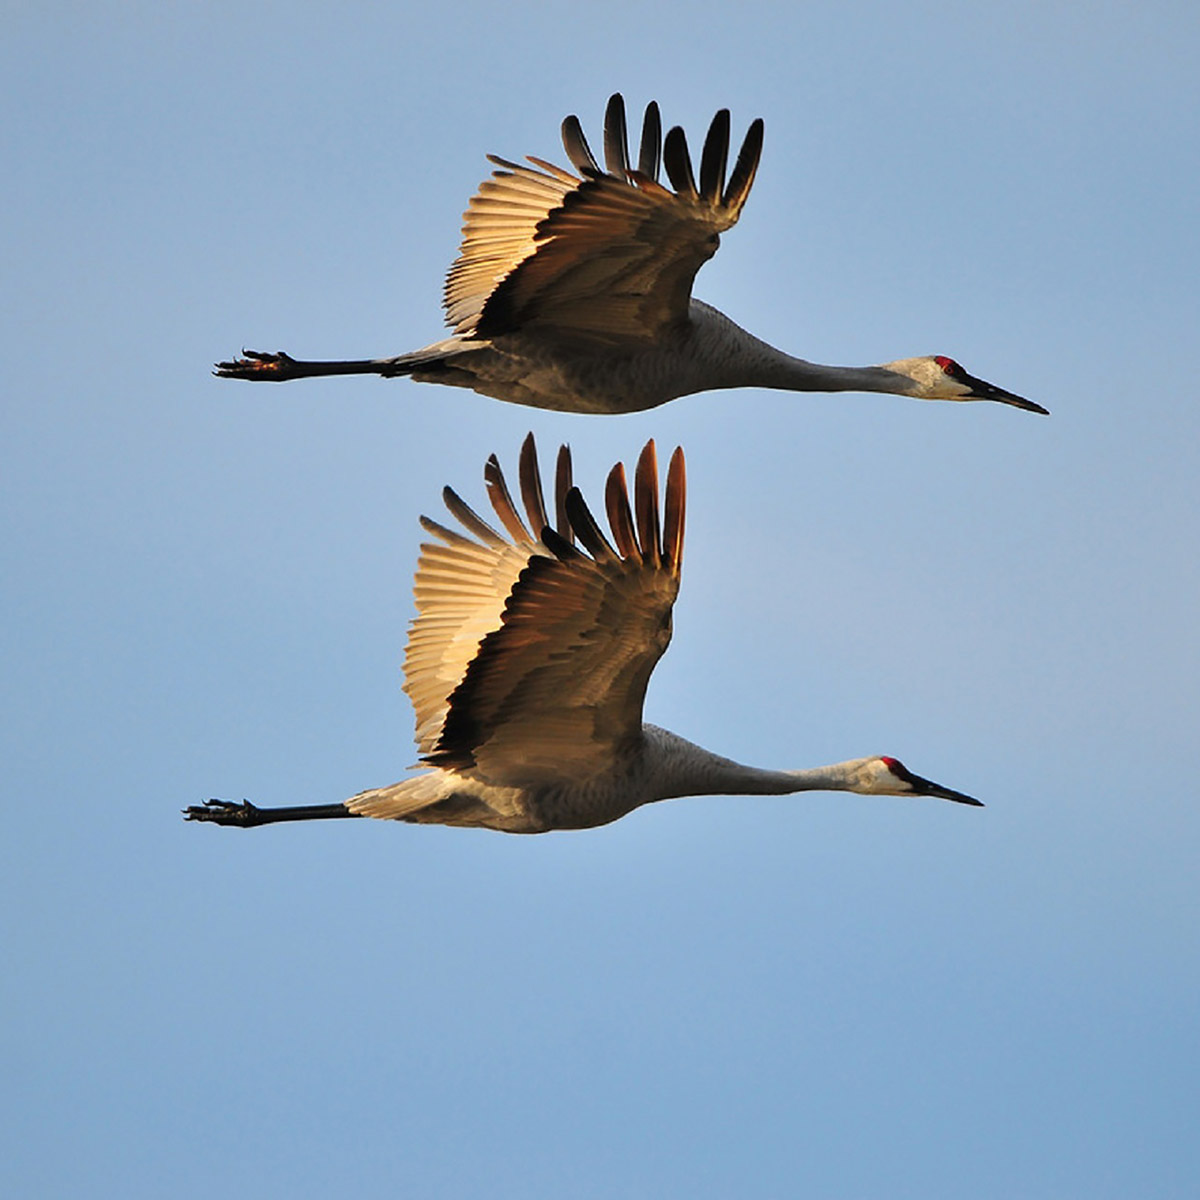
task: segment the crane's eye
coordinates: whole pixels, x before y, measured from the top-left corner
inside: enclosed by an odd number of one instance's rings
[[[946,375],[953,377],[962,374],[962,368],[956,361],[948,357],[939,355],[935,356],[934,360]]]

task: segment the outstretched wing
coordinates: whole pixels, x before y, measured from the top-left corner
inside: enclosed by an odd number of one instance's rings
[[[450,487],[442,495],[449,511],[473,537],[467,537],[423,516],[421,526],[440,541],[422,544],[414,585],[417,614],[410,628],[404,663],[405,687],[416,713],[416,741],[422,754],[429,754],[439,741],[451,694],[461,682],[483,639],[497,628],[515,581],[532,558],[551,554],[538,538],[548,519],[544,508],[533,434],[523,444],[520,461],[521,494],[532,531],[522,522],[494,455],[484,467],[490,500],[508,536],[502,535],[475,514]],[[558,454],[555,525],[565,536],[570,537],[564,503],[571,486],[571,454],[565,445]]]
[[[564,506],[571,532],[587,553],[577,550],[568,536],[547,527],[513,583],[496,627],[484,637],[457,686],[449,694],[437,742],[422,755],[426,763],[472,772],[497,785],[527,786],[569,777],[581,781],[611,766],[623,749],[640,737],[645,689],[654,667],[670,642],[672,608],[680,582],[686,484],[682,452],[676,449],[668,471],[664,512],[660,521],[657,462],[652,440],[643,450],[636,469],[634,505],[631,509],[624,469],[619,463],[609,475],[605,499],[614,545],[606,539],[577,489],[566,491]]]
[[[563,144],[579,176],[534,157],[529,167],[491,156],[499,169],[481,185],[465,213],[460,254],[447,276],[444,299],[448,324],[459,334],[486,338],[533,328],[570,341],[604,344],[656,341],[667,327],[686,321],[692,283],[697,270],[717,249],[720,233],[736,224],[751,187],[762,149],[763,123],[759,118],[750,126],[731,177],[725,181],[731,123],[727,109],[717,113],[706,136],[697,188],[683,130],[673,127],[663,142],[658,107],[652,102],[646,109],[637,167],[630,166],[623,101],[616,93],[605,110],[605,171],[591,154],[576,116],[563,121]],[[658,183],[659,159],[664,163],[674,192]]]

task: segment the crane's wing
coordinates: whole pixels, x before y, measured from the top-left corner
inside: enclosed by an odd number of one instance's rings
[[[657,104],[647,106],[637,168],[629,163],[623,98],[618,93],[609,100],[605,121],[605,171],[598,167],[574,115],[563,122],[563,144],[579,176],[533,157],[529,167],[491,156],[499,170],[481,184],[464,215],[462,246],[447,278],[444,295],[447,323],[460,335],[488,338],[532,328],[569,341],[603,344],[654,342],[667,327],[686,321],[692,283],[697,270],[717,249],[720,233],[736,224],[752,185],[762,148],[763,122],[757,118],[749,128],[732,174],[726,183],[730,122],[728,110],[717,112],[706,137],[697,188],[684,132],[675,126],[663,142]],[[674,192],[658,183],[659,159],[664,163]]]
[[[416,740],[422,755],[433,751],[440,737],[451,693],[459,685],[482,640],[497,628],[514,583],[531,558],[551,554],[538,538],[547,521],[534,440],[530,433],[522,447],[520,462],[521,495],[533,533],[521,520],[494,455],[485,466],[485,479],[492,504],[508,536],[502,535],[481,519],[448,486],[442,493],[448,509],[473,539],[422,516],[421,526],[440,541],[422,545],[414,585],[417,615],[410,628],[404,664],[405,687],[416,712]],[[556,476],[555,524],[561,535],[571,537],[565,507],[571,484],[570,450],[564,445],[559,452]]]
[[[583,780],[613,764],[623,748],[641,736],[642,710],[647,681],[671,637],[671,610],[678,591],[682,558],[686,482],[682,452],[676,449],[669,467],[661,522],[655,449],[651,440],[638,461],[632,510],[623,467],[619,463],[609,475],[605,499],[615,547],[606,539],[576,488],[568,489],[563,506],[569,522],[569,536],[544,526],[539,547],[523,547],[527,559],[515,578],[493,629],[483,638],[461,678],[439,707],[444,715],[433,746],[428,745],[432,730],[418,714],[419,728],[427,730],[422,757],[425,763],[471,772],[497,785],[526,786],[569,778]],[[426,608],[417,621],[431,623],[444,615],[426,591]],[[464,575],[456,591],[465,591],[477,574]],[[586,554],[573,546],[570,533],[582,544]],[[448,624],[456,608],[443,609]],[[494,591],[489,594],[490,611],[495,613]]]

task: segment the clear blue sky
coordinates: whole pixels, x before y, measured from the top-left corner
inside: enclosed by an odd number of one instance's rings
[[[367,6],[26,6],[7,13],[0,56],[4,198],[2,469],[4,654],[0,1189],[10,1196],[219,1196],[1025,1198],[1190,1197],[1200,1170],[1197,881],[1198,531],[1197,230],[1200,20],[1192,4],[668,4]],[[586,486],[652,436],[689,453],[689,554],[673,646],[652,682],[647,716],[725,754],[775,767],[886,752],[989,806],[829,795],[679,800],[596,831],[531,838],[367,822],[237,832],[184,824],[178,810],[207,796],[325,803],[400,777],[414,755],[399,671],[422,510],[436,515],[444,482],[477,500],[487,453],[511,460],[531,427],[547,451],[568,438]],[[652,97],[698,141],[717,106],[732,108],[735,136],[761,114],[767,139],[755,193],[696,292],[775,344],[818,361],[856,363],[943,352],[1054,414],[883,397],[720,393],[619,420],[557,416],[406,381],[324,380],[267,389],[211,378],[209,364],[246,346],[331,358],[400,352],[439,336],[441,281],[486,154],[560,156],[557,127],[573,111],[595,132],[614,89],[638,109]]]

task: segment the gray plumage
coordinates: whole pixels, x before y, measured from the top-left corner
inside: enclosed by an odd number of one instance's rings
[[[573,483],[569,452],[563,446],[555,474],[554,528],[544,500],[532,434],[521,451],[519,492],[524,518],[493,455],[484,470],[488,496],[504,533],[490,526],[447,487],[443,499],[464,533],[422,517],[422,526],[433,539],[422,546],[414,587],[417,612],[408,636],[404,687],[414,706],[421,774],[355,795],[342,804],[274,809],[217,801],[185,810],[189,819],[244,826],[313,818],[362,816],[530,833],[601,826],[653,801],[696,794],[785,793],[819,789],[876,794],[927,795],[977,806],[978,801],[913,774],[894,758],[874,756],[807,770],[771,771],[743,766],[643,721],[643,703],[650,676],[670,641],[672,608],[681,582],[687,484],[682,450],[672,454],[661,507],[654,442],[647,443],[636,466],[632,504],[623,466],[611,470],[605,492],[607,535]]]
[[[736,224],[753,184],[762,148],[763,120],[752,122],[727,181],[730,113],[718,111],[705,138],[697,185],[684,131],[674,126],[663,140],[657,104],[646,107],[636,170],[630,165],[623,98],[617,93],[608,102],[604,130],[604,169],[597,163],[576,116],[562,122],[563,145],[576,174],[532,156],[524,165],[490,155],[497,170],[481,184],[464,215],[462,248],[447,277],[443,305],[453,336],[407,354],[381,359],[313,362],[253,350],[215,367],[221,377],[277,382],[320,375],[375,374],[466,387],[505,401],[548,409],[592,413],[619,413],[649,409],[680,396],[707,390],[752,386],[801,391],[870,391],[946,400],[992,400],[1044,414],[1043,407],[971,375],[947,356],[927,356],[856,368],[819,365],[791,356],[754,337],[715,309],[690,297],[695,273],[718,249],[720,234]],[[658,182],[661,162],[672,188]]]

